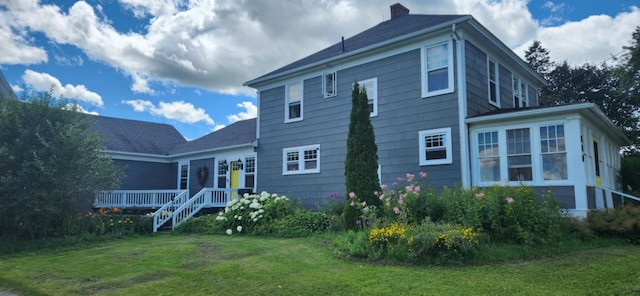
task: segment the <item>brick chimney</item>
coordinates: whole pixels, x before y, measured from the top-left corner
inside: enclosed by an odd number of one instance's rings
[[[391,14],[391,19],[405,15],[409,14],[409,9],[405,7],[399,3],[397,3],[390,6]]]

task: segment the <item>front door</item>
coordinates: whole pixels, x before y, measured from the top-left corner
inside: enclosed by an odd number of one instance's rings
[[[230,166],[230,170],[229,175],[230,176],[229,185],[232,191],[231,192],[231,199],[235,199],[239,198],[237,190],[238,187],[239,189],[240,171],[240,163],[236,161],[232,161]]]

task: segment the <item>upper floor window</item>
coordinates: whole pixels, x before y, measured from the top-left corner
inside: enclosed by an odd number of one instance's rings
[[[543,180],[568,180],[567,169],[567,157],[565,147],[564,125],[558,125],[544,126],[540,127],[540,138],[543,169]]]
[[[528,92],[528,88],[526,83],[516,75],[513,75],[512,80],[512,85],[514,100],[514,107],[518,108],[525,107],[529,107]]]
[[[488,69],[487,67],[488,73],[487,72],[488,80],[488,99],[490,103],[500,108],[499,83],[498,68],[498,64],[494,61],[488,57],[487,63],[488,61]]]
[[[448,93],[453,91],[453,51],[451,42],[450,40],[445,42],[423,48],[423,80],[422,93],[424,97]]]
[[[452,163],[452,153],[451,132],[451,128],[444,128],[440,129],[419,131],[419,150],[420,156],[419,165],[427,165],[450,164]]]
[[[320,173],[320,145],[309,145],[311,146],[306,146],[286,148],[283,149],[283,175],[295,174]]]
[[[302,81],[298,81],[287,85],[285,102],[286,100],[285,109],[285,122],[289,122],[298,121],[302,120],[303,104],[303,88]]]
[[[325,98],[330,97],[336,96],[337,94],[337,76],[336,72],[333,72],[329,73],[324,73],[323,76],[323,93]]]
[[[360,86],[360,87],[365,89],[367,95],[370,114],[371,117],[378,115],[378,107],[377,82],[377,78],[368,79],[357,82]]]

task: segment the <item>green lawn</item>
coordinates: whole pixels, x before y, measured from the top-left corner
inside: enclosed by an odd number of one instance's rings
[[[0,291],[9,291],[22,295],[625,295],[640,295],[640,247],[631,245],[592,249],[558,257],[493,265],[466,267],[419,267],[389,266],[342,260],[333,256],[319,238],[290,239],[275,239],[238,236],[176,235],[160,235],[119,240],[80,248],[4,256],[0,257]]]

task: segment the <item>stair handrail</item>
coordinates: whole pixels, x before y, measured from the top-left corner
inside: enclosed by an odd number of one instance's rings
[[[161,207],[156,211],[154,212],[152,217],[153,221],[153,231],[154,233],[163,225],[172,219],[175,207],[183,204],[188,195],[187,194],[188,190],[183,190],[183,191]]]
[[[213,188],[203,188],[197,193],[192,197],[180,206],[173,212],[172,219],[172,230],[174,229],[181,223],[192,217],[206,205],[206,193],[215,191]]]
[[[610,192],[610,193],[619,195],[624,198],[628,198],[633,200],[640,201],[640,197],[637,197],[632,195],[617,191],[612,189],[599,186],[595,186],[595,188],[606,191]]]

